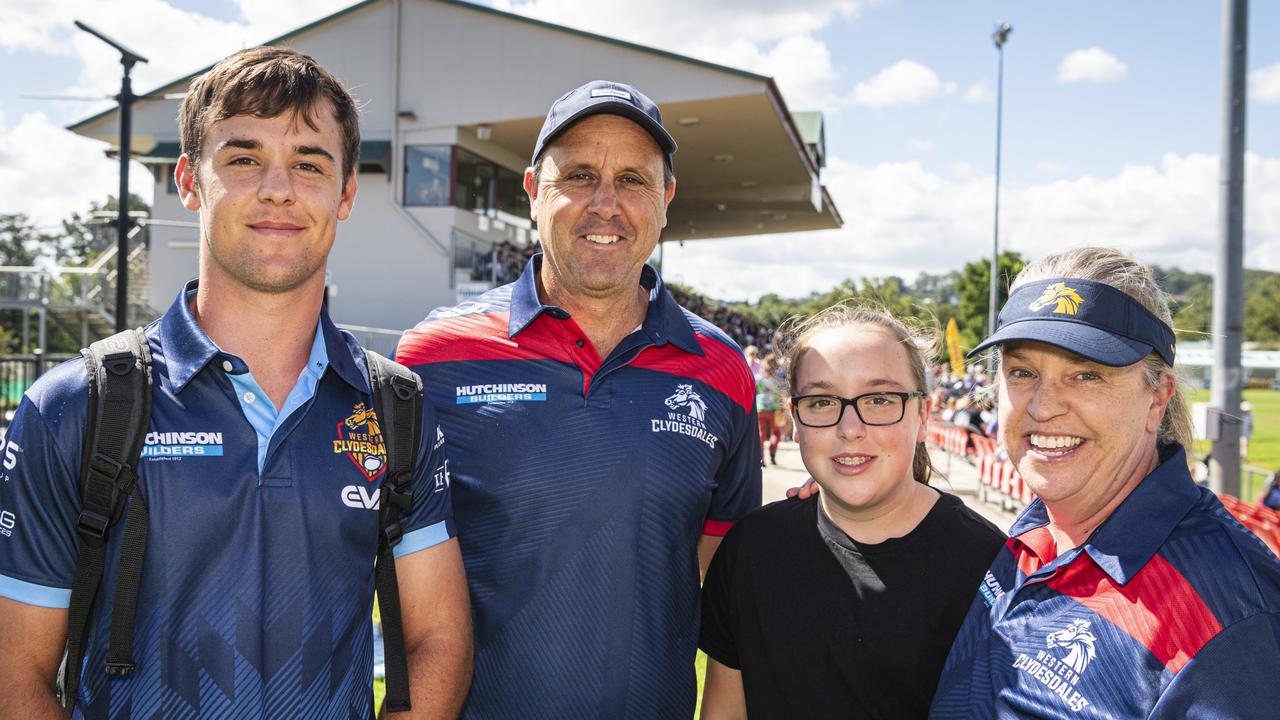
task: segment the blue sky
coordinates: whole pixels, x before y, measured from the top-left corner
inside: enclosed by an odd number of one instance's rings
[[[828,288],[846,277],[946,271],[990,252],[997,55],[989,37],[997,20],[1015,27],[1006,47],[1002,243],[1033,257],[1070,245],[1111,243],[1154,263],[1210,268],[1217,236],[1218,153],[1221,133],[1221,4],[1216,2],[931,2],[900,0],[815,0],[803,4],[763,0],[652,0],[642,3],[608,0],[492,0],[503,9],[774,76],[792,109],[825,111],[830,162],[824,178],[847,223],[841,231],[687,243],[666,252],[666,275],[720,297],[751,298],[765,292],[799,295]],[[26,212],[46,225],[115,191],[114,167],[95,144],[59,129],[94,109],[93,104],[22,99],[23,94],[110,94],[118,85],[119,63],[103,45],[71,27],[72,18],[84,19],[153,59],[136,71],[136,88],[143,91],[207,65],[224,53],[270,38],[349,4],[340,0],[118,0],[16,0],[0,30],[0,212]],[[1255,2],[1251,8],[1248,197],[1246,224],[1247,265],[1280,269],[1280,3]],[[140,169],[135,184],[148,187]]]
[[[1037,179],[1042,163],[1061,165],[1065,175],[1115,173],[1128,163],[1156,163],[1164,153],[1218,152],[1221,90],[1221,9],[1217,2],[1088,2],[1064,3],[886,3],[868,10],[856,21],[834,23],[818,35],[832,50],[834,63],[848,81],[868,77],[898,58],[910,58],[935,69],[942,78],[964,85],[981,80],[994,89],[997,61],[990,35],[996,20],[1006,19],[1014,28],[1005,49],[1005,180]],[[915,106],[837,114],[830,119],[834,152],[864,162],[895,161],[911,156],[901,137],[935,138],[935,154],[984,169],[993,163],[994,106],[951,104],[928,113]],[[1072,50],[1097,46],[1124,62],[1127,73],[1118,82],[1057,83],[1058,64]],[[1280,10],[1275,3],[1252,3],[1252,68],[1280,62]],[[1249,150],[1271,156],[1280,155],[1280,139],[1274,131],[1280,118],[1280,106],[1253,105]]]

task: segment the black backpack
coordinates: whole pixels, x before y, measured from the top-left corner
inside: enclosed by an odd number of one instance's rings
[[[60,683],[64,708],[70,713],[75,705],[88,632],[89,618],[102,578],[109,530],[124,516],[124,534],[116,584],[105,669],[108,676],[129,676],[135,668],[131,653],[139,582],[147,539],[148,511],[143,496],[137,490],[137,467],[151,415],[152,394],[151,359],[146,337],[138,328],[97,341],[82,351],[89,380],[88,410],[81,465],[80,489],[83,507],[77,521],[80,550],[69,604],[66,654]],[[411,482],[421,433],[422,381],[408,369],[372,351],[365,350],[374,408],[384,432],[388,473],[381,486],[379,518],[380,530],[375,569],[375,583],[382,619],[386,676],[386,711],[410,710],[408,678],[398,586],[392,549],[403,537],[400,514],[412,505]]]

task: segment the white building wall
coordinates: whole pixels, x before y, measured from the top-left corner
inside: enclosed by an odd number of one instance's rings
[[[165,311],[173,301],[181,285],[198,274],[199,227],[177,227],[169,225],[153,225],[150,229],[150,278],[149,303],[152,309],[161,312]],[[181,204],[177,193],[169,193],[167,177],[163,177],[155,183],[152,217],[163,220],[198,223],[198,214],[185,209]]]
[[[400,330],[413,326],[435,307],[453,304],[454,291],[449,287],[449,256],[418,229],[408,215],[395,204],[387,177],[381,174],[359,175],[360,185],[351,218],[340,224],[334,246],[329,258],[330,310],[335,322]],[[414,214],[424,227],[447,248],[450,229],[458,211],[452,208],[422,209]]]
[[[385,139],[391,137],[396,110],[393,106],[392,83],[394,17],[393,3],[388,1],[355,11],[306,33],[288,38],[284,44],[317,59],[321,65],[341,81],[361,107],[361,135],[366,139]]]
[[[759,93],[763,82],[678,60],[491,13],[425,0],[405,0],[401,39],[401,108],[413,110],[422,126],[462,125],[543,116],[554,100],[577,85],[598,78],[631,83],[660,103]]]
[[[286,39],[283,43],[313,56],[344,83],[362,105],[361,128],[364,140],[390,139],[394,142],[391,174],[359,174],[360,189],[351,219],[340,224],[329,264],[332,316],[340,323],[395,329],[411,327],[433,307],[454,304],[456,291],[452,284],[452,229],[493,242],[528,238],[528,231],[454,208],[402,207],[404,146],[418,144],[457,144],[517,171],[529,160],[459,130],[458,126],[542,116],[555,98],[580,83],[600,77],[632,83],[662,103],[759,93],[762,81],[482,11],[426,0],[401,0],[401,24],[396,28],[396,2],[385,0]],[[198,229],[154,226],[151,235],[151,305],[158,311],[167,308],[181,284],[198,273]],[[142,154],[155,142],[177,141],[177,101],[153,101],[135,105],[134,126]],[[197,215],[184,210],[163,180],[156,183],[154,218],[193,222]],[[77,130],[113,143],[117,132],[114,113]],[[185,90],[186,80],[161,90]],[[396,118],[400,111],[412,112],[414,117]],[[396,98],[397,54],[400,96]]]

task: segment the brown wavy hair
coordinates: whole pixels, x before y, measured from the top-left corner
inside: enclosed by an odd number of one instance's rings
[[[913,379],[921,392],[927,392],[928,359],[937,356],[940,333],[935,323],[927,323],[918,319],[898,317],[883,305],[865,300],[853,299],[835,304],[809,316],[795,316],[785,321],[775,334],[774,345],[786,368],[788,387],[793,396],[796,391],[795,371],[812,338],[818,331],[852,326],[867,325],[884,329],[906,348]],[[925,443],[919,441],[914,450],[912,472],[914,480],[927,486],[932,477],[941,474],[934,466]],[[923,405],[924,399],[918,401]]]
[[[181,151],[188,156],[193,166],[198,164],[206,132],[213,123],[232,117],[246,115],[262,118],[272,118],[288,112],[318,132],[317,117],[327,102],[339,126],[343,152],[342,165],[344,186],[358,164],[360,140],[358,108],[352,97],[336,78],[309,56],[288,48],[263,46],[242,50],[226,57],[208,71],[193,79],[179,109],[179,134]]]

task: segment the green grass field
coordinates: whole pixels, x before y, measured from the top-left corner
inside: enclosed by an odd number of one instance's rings
[[[1267,471],[1280,470],[1280,392],[1270,390],[1250,389],[1244,391],[1244,399],[1252,404],[1254,417],[1253,434],[1249,444],[1246,464]],[[1260,474],[1246,473],[1242,479],[1241,499],[1252,502],[1261,490],[1265,481]],[[1210,401],[1210,390],[1198,389],[1186,392],[1187,403]],[[1209,441],[1196,441],[1196,458],[1202,458],[1208,453],[1211,445]]]

